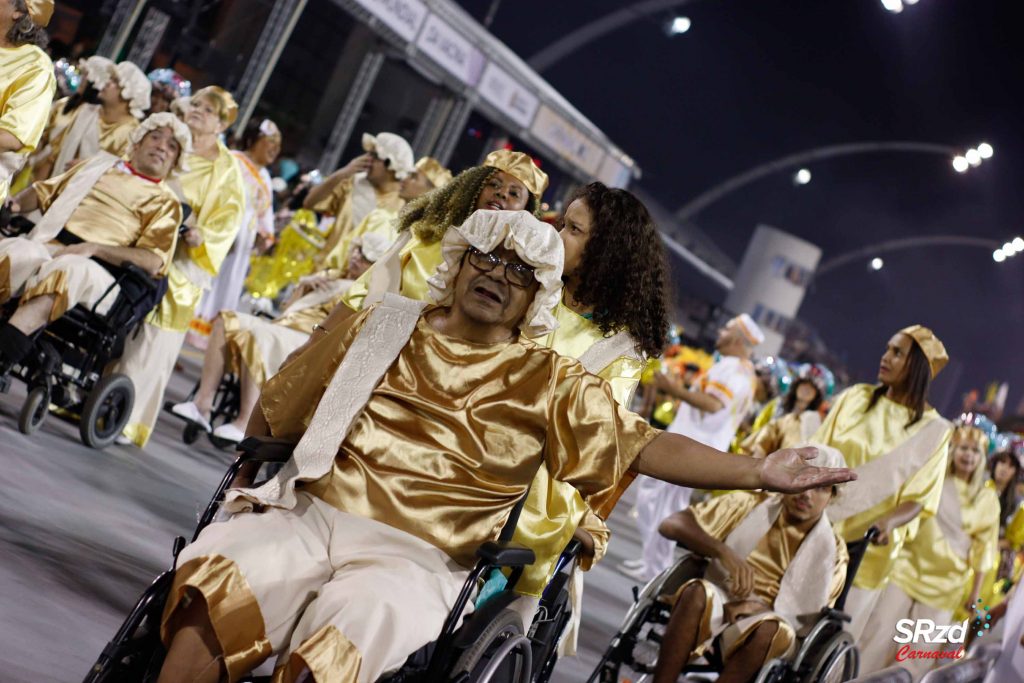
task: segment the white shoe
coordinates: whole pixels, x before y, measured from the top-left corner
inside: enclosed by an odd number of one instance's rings
[[[238,443],[242,441],[245,437],[244,432],[230,423],[226,423],[219,426],[212,431],[212,436],[222,440]]]
[[[633,569],[644,567],[644,563],[643,559],[637,558],[635,559],[628,559],[622,562],[621,565],[626,568]]]
[[[209,422],[201,413],[195,403],[189,401],[176,404],[171,407],[171,412],[176,415],[201,426],[206,432],[210,432],[212,428]]]
[[[118,445],[134,445],[133,441],[123,434],[119,434],[115,439],[115,443]]]

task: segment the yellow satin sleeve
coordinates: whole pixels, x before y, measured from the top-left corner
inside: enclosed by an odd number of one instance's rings
[[[1021,502],[1017,510],[1006,527],[1005,532],[1005,537],[1012,547],[1014,549],[1019,551],[1024,545],[1024,502]]]
[[[401,283],[399,287],[399,293],[408,298],[421,301],[430,301],[427,279],[432,276],[442,261],[441,242],[424,243],[414,235],[400,251],[398,256],[401,260]],[[344,303],[356,312],[362,309],[376,263],[356,281],[343,299]]]
[[[327,256],[324,262],[327,267],[345,270],[348,262],[352,242],[357,238],[367,234],[378,234],[386,238],[389,244],[395,240],[398,236],[396,224],[398,213],[387,208],[379,207],[369,213],[358,226],[341,237],[338,243]]]
[[[56,88],[53,63],[44,52],[34,45],[24,45],[16,48],[0,48],[0,128],[14,135],[23,145],[17,152],[23,154],[35,149],[48,122],[50,109]]]

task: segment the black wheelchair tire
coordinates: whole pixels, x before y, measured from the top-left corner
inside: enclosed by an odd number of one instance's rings
[[[508,636],[523,635],[522,617],[516,612],[506,609],[498,613],[492,621],[482,630],[474,643],[461,654],[451,672],[449,681],[465,680],[473,681],[475,675],[479,675],[489,662],[489,656]],[[493,680],[497,683],[513,683],[520,678],[520,664],[516,663],[510,677],[506,679],[500,678],[500,670]]]
[[[182,440],[186,445],[190,445],[194,443],[204,431],[201,427],[193,423],[187,423],[182,432]]]
[[[48,413],[50,395],[46,387],[38,386],[29,391],[18,418],[18,428],[23,434],[32,435],[43,423]]]
[[[859,658],[852,636],[844,631],[839,631],[821,648],[819,657],[815,663],[813,669],[802,679],[802,683],[821,683],[826,680],[830,683],[835,683],[852,680],[858,676]],[[835,664],[842,666],[844,670],[839,678],[830,677],[824,680],[824,674],[833,673]]]
[[[122,431],[130,417],[134,402],[134,386],[130,378],[125,375],[116,373],[100,379],[89,394],[81,414],[79,430],[83,443],[95,449],[102,449],[110,445]]]

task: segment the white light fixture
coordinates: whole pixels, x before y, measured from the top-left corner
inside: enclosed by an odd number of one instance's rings
[[[980,152],[976,149],[969,149],[964,156],[970,165],[976,167],[981,163],[982,159]]]
[[[912,5],[916,4],[919,0],[903,0],[904,5]]]
[[[978,145],[977,150],[979,154],[982,159],[988,159],[992,157],[994,152],[993,148],[989,143],[984,142]]]
[[[1012,243],[1007,241],[1002,247],[1002,251],[1007,257],[1015,255],[1016,251]]]
[[[1001,249],[996,249],[993,253],[992,257],[995,262],[1000,263],[1006,259],[1006,255],[1004,253]]]
[[[897,13],[901,12],[903,9],[903,4],[902,0],[881,0],[881,3],[886,10],[890,12]]]
[[[1024,238],[1017,236],[1011,242],[1012,245],[1017,252],[1024,252]]]
[[[970,165],[968,161],[964,156],[959,155],[953,158],[952,163],[954,170],[959,173],[963,173],[967,171]]]
[[[812,176],[810,171],[805,168],[800,168],[794,176],[794,183],[800,185],[804,185],[808,184],[811,180]]]
[[[670,22],[667,30],[669,35],[672,36],[682,34],[686,32],[691,28],[692,24],[691,20],[685,16],[677,16]]]
[[[874,257],[870,262],[870,268],[875,271],[878,271],[882,269],[884,265],[884,260],[878,257]]]

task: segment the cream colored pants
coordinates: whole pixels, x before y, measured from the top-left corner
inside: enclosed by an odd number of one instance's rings
[[[235,680],[272,653],[279,655],[274,681],[292,682],[307,668],[318,683],[372,683],[384,673],[399,668],[410,654],[436,639],[469,573],[439,549],[405,532],[376,521],[343,512],[302,491],[294,510],[269,509],[262,513],[241,513],[224,522],[212,524],[180,555],[175,583],[165,616],[169,616],[187,587],[199,591],[206,599],[212,623],[222,646],[231,680]]]
[[[114,284],[115,278],[97,262],[84,256],[69,254],[53,258],[47,245],[36,242],[23,237],[0,239],[0,302],[22,295],[25,301],[44,295],[51,294],[56,298],[49,317],[51,322],[76,305],[83,304],[90,307],[99,303],[96,310],[101,314],[105,314],[117,298],[118,290],[117,286],[104,298],[104,293]]]
[[[861,657],[860,674],[868,674],[893,665],[897,665],[911,672],[914,681],[919,681],[926,673],[937,665],[948,664],[953,660],[912,659],[896,662],[896,653],[902,645],[894,641],[896,623],[902,619],[928,619],[943,625],[952,623],[952,612],[934,608],[914,600],[895,584],[890,583],[881,593],[868,619],[858,642]],[[944,645],[923,643],[909,644],[912,649],[924,650],[957,649],[957,644]]]

